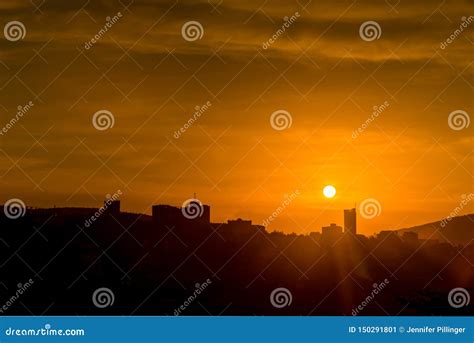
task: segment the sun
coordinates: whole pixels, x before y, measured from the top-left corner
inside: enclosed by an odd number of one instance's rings
[[[336,191],[335,187],[331,185],[324,186],[323,193],[326,198],[333,198],[335,196],[336,192]]]

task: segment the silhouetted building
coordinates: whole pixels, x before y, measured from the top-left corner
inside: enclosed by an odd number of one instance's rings
[[[235,220],[228,220],[228,221],[225,225],[226,230],[238,235],[239,234],[246,234],[244,233],[250,234],[256,231],[257,230],[265,231],[265,227],[261,225],[253,225],[251,220],[244,220],[240,218],[239,218]]]
[[[331,223],[330,226],[328,226],[322,227],[322,233],[323,235],[334,234],[342,234],[342,227],[339,226],[334,223]]]
[[[109,213],[113,215],[119,215],[120,213],[120,200],[110,200],[108,199],[104,201],[104,208],[106,208],[107,213]]]
[[[152,215],[153,221],[159,225],[168,226],[173,226],[180,222],[182,217],[182,213],[180,208],[168,205],[153,205],[152,208]]]
[[[203,222],[210,223],[210,206],[208,205],[202,205],[203,210],[200,218]]]
[[[193,199],[186,204],[186,206],[181,208],[182,217],[186,220],[191,220],[195,222],[205,223],[210,224],[210,205],[203,205],[198,199]]]
[[[235,220],[228,220],[228,222],[227,224],[232,227],[249,227],[252,225],[252,221],[250,220],[244,220],[240,218],[239,218]]]
[[[322,239],[326,241],[334,241],[341,237],[343,232],[343,228],[339,226],[334,223],[332,223],[328,226],[322,227]]]
[[[210,205],[203,205],[197,202],[189,202],[186,208],[181,208],[168,205],[156,205],[152,206],[152,213],[153,221],[159,225],[164,225],[170,227],[180,225],[188,224],[191,222],[196,223],[210,223]]]
[[[355,236],[357,234],[356,223],[356,210],[357,209],[354,208],[350,209],[345,209],[344,212],[344,233],[351,233]]]

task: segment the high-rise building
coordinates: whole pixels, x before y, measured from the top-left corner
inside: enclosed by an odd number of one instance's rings
[[[356,208],[351,208],[353,209],[345,209],[344,212],[344,233],[351,233],[354,235],[358,234],[357,233],[356,224]]]

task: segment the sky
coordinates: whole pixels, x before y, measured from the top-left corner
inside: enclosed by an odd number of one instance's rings
[[[150,1],[52,1],[43,2],[13,1],[0,3],[0,16],[5,29],[0,41],[0,140],[0,204],[16,197],[31,207],[100,206],[105,196],[121,191],[122,210],[150,214],[153,203],[179,206],[194,196],[211,207],[211,219],[216,222],[241,217],[259,224],[273,215],[268,230],[308,233],[331,223],[343,224],[343,208],[358,207],[358,231],[368,235],[384,229],[402,228],[444,219],[473,191],[472,126],[467,124],[473,112],[473,84],[472,45],[474,41],[473,2],[417,0],[407,2],[377,1]],[[5,30],[10,22],[21,22],[20,37],[13,37]],[[334,198],[324,198],[322,189],[331,184],[338,190]],[[361,204],[375,204],[376,215],[367,214]],[[103,127],[93,121],[94,117],[114,119]],[[473,213],[474,205],[464,204],[460,214]],[[17,107],[29,104],[28,110],[19,118]],[[375,29],[375,36],[361,29],[366,23]],[[15,124],[5,127],[15,117]]]

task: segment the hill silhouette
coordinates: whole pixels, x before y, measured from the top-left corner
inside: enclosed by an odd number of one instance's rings
[[[443,221],[439,221],[403,229],[397,230],[401,235],[405,232],[414,232],[418,234],[419,238],[424,239],[436,239],[442,242],[447,242],[453,244],[464,244],[473,240],[474,238],[474,214],[470,214],[464,216],[454,217],[443,226]]]

